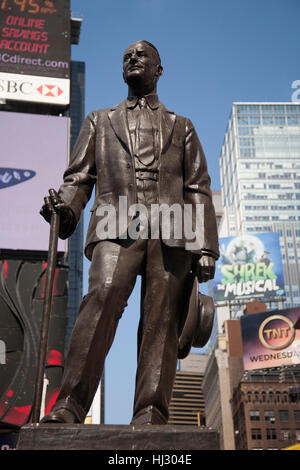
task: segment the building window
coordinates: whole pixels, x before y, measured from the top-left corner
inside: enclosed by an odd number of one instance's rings
[[[296,429],[296,442],[300,442],[300,429]]]
[[[247,392],[247,399],[250,404],[251,402],[252,393],[251,392]]]
[[[276,429],[271,428],[267,428],[266,430],[266,434],[267,440],[276,440],[277,438],[277,436]]]
[[[260,414],[258,410],[250,410],[249,414],[251,422],[252,421],[259,421],[260,419]]]
[[[262,439],[262,435],[261,430],[260,428],[252,428],[251,431],[251,439],[254,440],[260,440]]]
[[[300,421],[300,410],[294,410],[294,416],[295,422],[299,423]]]
[[[283,440],[287,440],[291,439],[291,431],[288,429],[281,429],[280,432],[280,439]]]
[[[265,417],[265,421],[272,422],[276,421],[275,420],[275,414],[273,410],[266,410],[264,413]]]
[[[280,422],[288,422],[289,420],[289,411],[287,410],[279,410],[279,418]]]

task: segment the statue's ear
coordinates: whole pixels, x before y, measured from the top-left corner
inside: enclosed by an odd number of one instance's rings
[[[158,65],[157,68],[157,74],[159,78],[163,73],[163,67],[160,65]]]

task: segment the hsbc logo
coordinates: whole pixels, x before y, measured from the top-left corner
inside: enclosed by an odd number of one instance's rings
[[[5,81],[0,79],[0,93],[4,91],[11,94],[15,94],[20,93],[26,95],[32,94],[34,88],[34,84],[26,81],[18,83],[18,82],[10,80]],[[58,97],[65,92],[57,85],[43,84],[38,87],[37,90],[42,96],[53,97]]]
[[[14,94],[19,93],[24,94],[24,95],[32,93],[32,88],[33,84],[29,82],[24,82],[18,83],[14,81],[10,80],[0,80],[0,93],[2,92],[10,94]]]
[[[56,104],[61,105],[67,105],[70,101],[70,79],[61,79],[37,76],[30,76],[0,73],[0,98],[5,99]]]
[[[41,95],[51,97],[57,97],[64,93],[64,92],[59,86],[55,85],[41,85],[41,86],[37,88],[37,90]]]

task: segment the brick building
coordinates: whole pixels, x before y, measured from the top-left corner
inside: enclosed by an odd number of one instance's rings
[[[237,388],[235,389],[231,400],[236,449],[260,450],[280,449],[300,442],[300,401],[298,396],[291,393],[300,379],[300,366],[288,366],[290,367],[279,368],[268,370],[260,370],[245,373]]]

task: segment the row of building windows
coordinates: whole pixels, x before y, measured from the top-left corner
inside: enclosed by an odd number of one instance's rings
[[[289,440],[293,438],[294,437],[294,433],[289,429],[281,429],[279,435],[277,430],[273,428],[268,428],[267,427],[265,436],[267,440],[278,440],[276,439],[285,440]],[[264,434],[263,430],[259,428],[252,428],[251,431],[251,439],[254,440],[260,440],[263,438],[263,434]],[[297,442],[300,442],[300,429],[298,429],[297,428],[295,437]]]
[[[291,146],[287,147],[288,146],[282,147],[275,147],[270,150],[266,148],[265,151],[252,147],[240,148],[240,158],[251,159],[255,157],[260,158],[273,158],[280,159],[284,158],[284,154],[290,158],[298,158],[299,154],[299,148],[298,144],[297,147],[292,149]]]
[[[244,208],[246,210],[260,210],[258,211],[264,210],[262,211],[269,210],[283,211],[292,210],[299,210],[300,212],[300,207],[298,204],[297,206],[288,204],[288,205],[263,205],[245,205]]]
[[[239,141],[240,147],[255,147],[261,149],[263,149],[264,144],[268,149],[276,146],[276,148],[281,147],[284,149],[288,146],[296,146],[296,147],[300,145],[300,134],[298,135],[292,135],[288,136],[286,135],[276,136],[278,135],[272,136],[267,136],[269,137],[264,136],[264,138],[261,136],[257,137],[239,137]]]
[[[247,402],[250,403],[254,402],[265,403],[288,403],[292,402],[288,392],[282,392],[278,391],[274,392],[272,391],[268,392],[264,392],[264,391],[260,393],[257,391],[253,392],[249,391],[247,393]],[[300,410],[295,410],[295,417],[297,413],[297,415],[300,422]]]
[[[260,194],[248,193],[243,195],[243,199],[258,200],[260,200],[275,199],[275,198],[271,193],[270,195],[266,194]],[[300,193],[285,193],[281,194],[276,194],[276,199],[282,200],[300,200]]]
[[[296,217],[296,216],[287,215],[277,216],[263,216],[259,215],[261,216],[247,216],[245,217],[245,221],[290,221],[300,221],[300,215]]]
[[[286,170],[295,169],[299,169],[300,165],[296,163],[285,162],[284,164],[281,163],[261,161],[258,161],[249,163],[245,162],[241,162],[239,166],[243,169],[260,169],[265,168],[269,170],[275,170],[282,169]]]
[[[282,422],[289,422],[290,417],[289,412],[289,410],[278,410],[279,421]],[[275,411],[273,410],[265,410],[264,413],[264,421],[271,422],[275,422]],[[250,410],[249,413],[249,417],[251,421],[260,421],[261,417],[260,412],[259,410]],[[300,410],[293,410],[294,412],[294,419],[296,423],[300,422]]]
[[[294,116],[261,116],[263,117],[257,116],[238,116],[237,121],[239,126],[249,126],[253,125],[255,126],[259,125],[270,126],[282,126],[280,125],[297,126],[300,122],[300,116],[296,115]]]
[[[300,115],[300,105],[294,104],[236,104],[236,108],[237,114],[258,114],[261,112],[264,114],[272,114],[274,113],[279,114],[292,113],[290,114],[299,113]]]
[[[258,118],[253,118],[249,117],[248,120],[243,118],[238,121],[238,133],[241,138],[247,136],[252,137],[253,135],[256,139],[260,139],[263,137],[268,138],[272,135],[285,138],[290,137],[299,137],[300,133],[300,128],[293,126],[298,122],[299,116],[292,117],[288,117],[286,121],[284,117],[275,117],[271,124],[275,126],[280,126],[284,123],[284,127],[259,127],[262,121],[263,125],[265,120]],[[232,135],[230,135],[231,140],[232,142]],[[269,122],[270,122],[270,118],[267,118]],[[286,124],[291,124],[287,126]]]
[[[287,228],[285,231],[286,237],[291,238],[293,235],[292,229]],[[296,237],[300,237],[300,229],[295,229],[295,233]],[[284,230],[280,229],[275,230],[278,232],[281,237],[283,236],[283,231]]]

